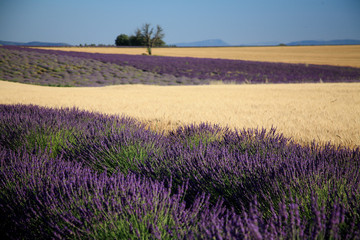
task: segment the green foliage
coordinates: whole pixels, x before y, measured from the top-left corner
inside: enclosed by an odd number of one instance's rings
[[[139,29],[138,28],[135,32],[135,35],[130,36],[130,45],[133,46],[145,46],[145,40]]]
[[[147,152],[149,150],[137,143],[133,143],[135,144],[120,146],[114,146],[101,152],[95,153],[101,161],[91,163],[96,170],[101,172],[102,170],[106,169],[108,173],[112,174],[113,173],[119,171],[126,175],[130,169],[131,170],[135,171],[138,169],[136,167],[137,161],[143,162],[148,155]]]
[[[128,35],[124,34],[120,34],[116,39],[115,41],[115,45],[118,46],[129,46],[130,44],[130,40]]]
[[[39,129],[38,131],[34,132],[30,132],[26,137],[27,147],[29,152],[40,150],[49,152],[51,157],[56,157],[66,145],[66,144],[75,140],[75,135],[73,131],[68,129],[64,129],[56,131],[52,130]]]
[[[209,132],[203,131],[205,132],[198,132],[192,135],[187,136],[184,140],[184,145],[189,147],[191,149],[195,149],[199,147],[200,143],[202,144],[200,145],[206,146],[211,143],[216,141],[220,142],[222,138],[221,133],[215,133]]]

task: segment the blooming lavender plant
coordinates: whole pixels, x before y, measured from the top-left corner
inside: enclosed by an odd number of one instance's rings
[[[142,124],[130,118],[109,116],[71,109],[49,109],[35,106],[17,105],[0,105],[0,206],[1,218],[0,231],[9,238],[48,238],[103,239],[107,238],[122,239],[230,239],[360,239],[359,225],[360,221],[360,150],[331,145],[320,146],[315,143],[302,146],[276,133],[276,129],[254,129],[232,130],[206,124],[181,127],[165,136],[148,131]]]
[[[175,194],[171,194],[171,180],[167,187],[162,183],[131,175],[125,176],[121,174],[109,176],[105,173],[98,174],[78,163],[64,161],[60,158],[51,158],[45,154],[39,153],[35,155],[2,150],[0,154],[1,158],[1,183],[0,198],[1,214],[5,218],[2,222],[7,228],[0,229],[10,238],[51,238],[62,239],[66,238],[85,239],[102,239],[115,238],[119,239],[160,238],[170,239],[182,236],[196,227],[190,224],[201,220],[197,216],[203,207],[208,208],[207,198],[203,195],[196,198],[193,205],[186,209],[185,204],[181,200],[187,185],[185,183]]]

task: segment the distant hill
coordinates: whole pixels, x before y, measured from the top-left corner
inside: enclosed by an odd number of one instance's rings
[[[5,41],[1,41],[0,39],[0,45],[7,45],[24,46],[71,46],[70,44],[64,43],[58,43],[42,42],[38,42],[36,41],[24,43],[20,42]]]
[[[173,44],[179,47],[203,47],[220,46],[218,47],[227,46],[277,46],[281,43],[279,42],[274,42],[276,41],[268,42],[260,42],[245,44],[234,45],[230,45],[222,40],[220,39],[209,39],[211,40],[206,40],[194,42],[181,43]],[[297,41],[286,43],[285,44],[285,45],[292,46],[301,46],[322,45],[360,45],[360,40],[350,39],[342,39],[338,40],[321,41],[313,40],[307,40]]]
[[[173,44],[180,47],[203,47],[220,46],[230,46],[229,44],[220,39],[209,39],[211,40],[206,40],[194,42],[181,43]]]
[[[336,40],[324,41],[308,40],[291,42],[286,44],[287,45],[291,46],[302,45],[360,45],[360,40],[346,39],[342,39],[344,40]]]

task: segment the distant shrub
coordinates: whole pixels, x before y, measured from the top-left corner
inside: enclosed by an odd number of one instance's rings
[[[130,46],[130,40],[128,36],[129,35],[124,34],[120,34],[115,40],[115,45],[118,46]]]

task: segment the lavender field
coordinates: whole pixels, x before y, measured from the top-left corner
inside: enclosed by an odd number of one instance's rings
[[[120,84],[144,84],[167,85],[189,85],[208,84],[213,81],[219,81],[235,83],[307,83],[330,82],[360,82],[360,68],[304,64],[294,64],[261,62],[234,60],[218,59],[152,56],[72,52],[5,46],[0,48],[0,79],[35,84],[55,86],[100,86]]]
[[[152,131],[137,119],[88,112],[72,108],[54,109],[31,105],[0,105],[0,235],[7,239],[360,239],[360,149],[314,142],[301,145],[277,132],[275,128],[267,129],[232,129],[210,124],[186,125],[165,133]],[[254,62],[235,60],[123,55],[70,52],[6,46],[0,48],[0,79],[14,82],[61,87],[100,86],[123,84],[190,85],[208,84],[218,81],[236,83],[285,83],[360,82],[360,68],[296,64]]]
[[[91,58],[87,58],[64,55],[57,55],[46,53],[41,53],[27,49],[12,47],[0,48],[0,79],[16,82],[39,85],[63,87],[102,86],[124,84],[144,84],[165,85],[188,84],[207,84],[210,82],[206,80],[193,79],[186,77],[175,77],[169,74],[162,74],[144,71],[128,65],[120,65],[106,61],[102,62]]]
[[[330,145],[320,146],[315,143],[301,146],[277,133],[275,129],[254,129],[232,130],[213,125],[204,124],[180,127],[166,135],[152,132],[135,119],[97,114],[73,109],[52,109],[29,105],[0,105],[0,190],[1,234],[11,239],[195,239],[360,239],[360,150]]]

